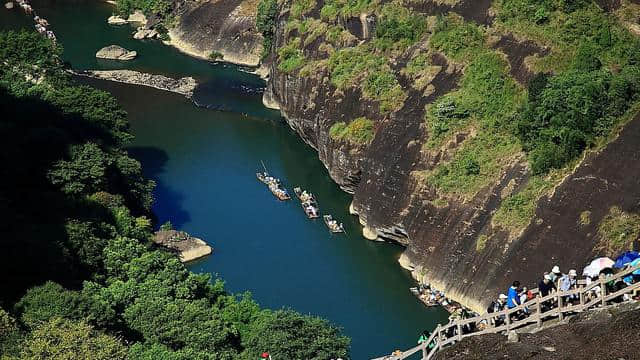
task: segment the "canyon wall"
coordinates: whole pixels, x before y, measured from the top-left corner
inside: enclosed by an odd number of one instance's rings
[[[487,304],[517,279],[527,286],[534,286],[544,273],[557,263],[565,273],[571,268],[582,269],[591,258],[604,252],[599,246],[598,226],[614,206],[627,213],[640,213],[640,117],[633,118],[614,140],[602,149],[588,152],[575,168],[551,192],[540,198],[530,224],[516,234],[493,224],[494,213],[507,197],[521,190],[531,176],[525,153],[519,152],[502,161],[501,175],[470,197],[440,194],[423,176],[450,159],[463,142],[474,136],[473,129],[458,131],[438,149],[424,147],[430,136],[424,121],[425,105],[458,88],[463,69],[439,54],[430,54],[432,63],[441,68],[431,80],[428,91],[416,90],[402,70],[411,56],[427,46],[425,42],[419,42],[391,61],[391,67],[408,96],[401,107],[387,115],[380,113],[378,101],[367,99],[358,87],[339,89],[331,83],[326,66],[322,65],[328,51],[320,39],[305,44],[303,51],[307,61],[318,66],[303,74],[281,70],[276,53],[271,56],[269,79],[265,97],[272,106],[280,108],[288,123],[318,154],[333,179],[346,191],[354,195],[351,211],[359,216],[364,236],[370,239],[395,241],[407,247],[400,260],[401,265],[411,270],[414,277],[445,291],[448,296],[477,311],[483,312]],[[532,75],[524,63],[528,56],[544,56],[548,50],[506,33],[492,44],[509,63],[511,75],[525,88]],[[453,6],[427,1],[418,2],[413,9],[429,16],[451,11],[474,23],[489,25],[493,20],[491,1],[459,1]],[[370,143],[356,144],[330,136],[331,126],[338,122],[348,122],[357,117],[365,117],[375,122],[375,136]],[[367,43],[375,29],[376,15],[364,13],[359,16],[340,19],[341,24],[352,35],[345,37],[345,46]],[[291,8],[285,3],[279,15],[274,49],[281,48],[300,32],[286,28]],[[306,17],[317,18],[324,1],[318,1]]]

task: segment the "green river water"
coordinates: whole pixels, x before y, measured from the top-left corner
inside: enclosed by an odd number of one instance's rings
[[[105,20],[113,11],[109,4],[93,1],[36,1],[32,3],[38,14],[48,19],[64,50],[64,59],[75,69],[113,69],[126,68],[176,77],[193,76],[202,84],[194,97],[200,108],[182,96],[149,88],[88,79],[81,81],[111,92],[128,112],[132,131],[136,138],[130,149],[131,153],[142,162],[145,174],[156,181],[154,212],[161,223],[169,219],[176,226],[204,239],[214,247],[213,255],[189,265],[191,271],[212,273],[224,279],[229,290],[235,292],[249,291],[262,306],[273,308],[290,307],[298,311],[323,317],[342,327],[352,339],[352,358],[365,359],[415,345],[419,333],[424,329],[433,329],[437,323],[446,321],[447,312],[438,308],[425,308],[407,289],[415,284],[408,273],[396,263],[403,248],[391,244],[366,241],[362,236],[357,218],[347,214],[351,197],[340,190],[332,180],[312,149],[305,145],[288,127],[277,112],[266,109],[261,102],[263,80],[235,66],[211,63],[190,58],[156,41],[138,41],[131,38],[132,26],[110,27]],[[331,214],[346,224],[347,235],[330,235],[321,220],[309,221],[296,201],[278,202],[254,176],[262,159],[274,176],[280,177],[288,188],[300,185],[317,195],[322,212]],[[138,59],[125,63],[95,60],[94,54],[100,47],[116,44],[138,52]],[[19,10],[9,11],[2,8],[0,15],[0,30],[23,28],[33,29],[31,20]]]

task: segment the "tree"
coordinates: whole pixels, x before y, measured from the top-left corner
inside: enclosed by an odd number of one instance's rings
[[[79,310],[82,301],[81,296],[78,292],[67,290],[60,285],[54,282],[48,281],[44,285],[32,288],[25,294],[15,306],[16,311],[19,315],[22,322],[30,328],[34,328],[54,318],[79,319],[82,315]]]
[[[98,332],[84,322],[80,321],[76,322],[60,318],[53,318],[35,329],[25,342],[22,352],[22,358],[26,360],[53,359],[72,359],[111,360],[126,359],[127,348],[115,338]]]
[[[327,321],[317,317],[305,316],[291,310],[280,310],[273,312],[264,309],[261,315],[253,324],[251,332],[243,342],[246,348],[243,354],[243,359],[257,359],[262,352],[268,352],[276,359],[295,359],[322,360],[340,357],[347,360],[350,340],[346,337],[341,335],[339,329],[331,325]]]

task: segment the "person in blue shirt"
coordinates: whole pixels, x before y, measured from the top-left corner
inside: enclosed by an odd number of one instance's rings
[[[519,294],[519,288],[520,284],[519,281],[514,281],[511,287],[509,288],[507,296],[507,307],[510,309],[515,307],[521,304]]]

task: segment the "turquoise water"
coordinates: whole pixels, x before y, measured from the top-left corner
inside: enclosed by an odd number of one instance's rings
[[[146,175],[157,181],[154,211],[160,223],[169,220],[177,226],[209,242],[214,248],[214,254],[190,265],[192,271],[211,273],[222,277],[232,292],[251,291],[255,299],[263,306],[274,308],[290,307],[298,311],[323,317],[344,328],[344,332],[352,338],[352,358],[365,359],[414,345],[420,331],[434,328],[438,321],[444,322],[447,314],[441,309],[426,309],[407,291],[413,284],[408,272],[401,269],[396,262],[403,248],[391,244],[370,242],[361,237],[357,218],[350,216],[347,210],[351,198],[334,184],[314,151],[303,143],[285,124],[278,113],[262,107],[261,93],[264,83],[257,77],[235,66],[215,64],[193,59],[157,42],[130,40],[131,27],[113,27],[106,24],[106,18],[111,12],[110,5],[94,2],[34,2],[34,7],[49,21],[65,49],[64,58],[75,69],[102,69],[127,68],[174,76],[194,76],[203,84],[196,94],[196,101],[209,108],[198,107],[181,96],[148,88],[88,79],[80,80],[111,92],[128,112],[135,140],[129,151],[142,162]],[[321,220],[309,221],[296,201],[278,202],[254,176],[262,159],[271,173],[281,178],[291,192],[292,186],[301,185],[316,194],[323,212],[330,213],[345,223],[347,235],[330,235]],[[139,58],[129,63],[98,62],[93,55],[100,47],[117,44],[139,52]],[[32,27],[30,21],[22,13],[0,11],[0,28]]]

